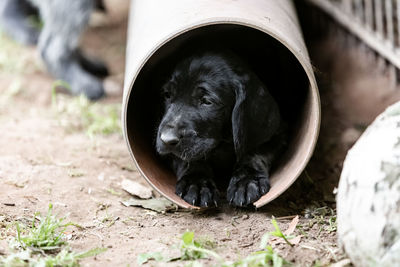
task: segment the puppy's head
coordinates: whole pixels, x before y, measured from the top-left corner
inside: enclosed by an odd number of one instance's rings
[[[231,56],[215,54],[206,54],[201,56],[186,59],[177,66],[170,79],[163,87],[163,94],[165,105],[165,111],[158,129],[156,144],[157,152],[161,155],[172,154],[185,161],[192,161],[204,158],[222,141],[228,139],[233,143],[238,159],[248,151],[253,149],[271,136],[270,132],[274,132],[277,127],[277,120],[279,116],[276,104],[257,78],[248,70],[242,66],[241,62]]]
[[[231,89],[234,74],[232,70],[225,60],[218,56],[209,54],[198,57],[193,57],[185,60],[178,65],[171,76],[170,80],[163,86],[163,94],[165,105],[165,112],[158,129],[156,145],[158,153],[162,155],[172,154],[186,161],[196,160],[207,156],[208,152],[214,149],[229,131],[230,123],[231,113],[234,103],[234,94]]]

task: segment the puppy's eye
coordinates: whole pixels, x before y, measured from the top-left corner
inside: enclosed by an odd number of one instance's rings
[[[168,100],[172,97],[171,92],[167,91],[164,91],[163,94],[163,98],[167,100]]]
[[[209,106],[213,104],[213,103],[210,99],[210,98],[206,96],[202,96],[200,100],[200,104],[205,106]]]

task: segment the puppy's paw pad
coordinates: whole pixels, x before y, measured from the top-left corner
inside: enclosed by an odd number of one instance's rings
[[[218,201],[219,199],[218,195],[218,191],[213,181],[204,179],[187,179],[183,178],[177,182],[176,189],[176,194],[188,203],[195,206],[206,207],[217,206]]]
[[[250,205],[256,201],[269,191],[270,187],[269,179],[266,177],[247,178],[245,177],[239,178],[234,176],[231,180],[227,190],[227,198],[230,204],[236,206],[241,207],[245,207]]]

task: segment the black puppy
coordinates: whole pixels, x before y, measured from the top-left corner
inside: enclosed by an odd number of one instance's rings
[[[227,198],[230,203],[236,206],[248,206],[270,190],[269,175],[272,163],[276,156],[285,146],[285,131],[277,104],[262,83],[251,70],[247,67],[234,55],[219,53],[207,53],[183,60],[174,70],[170,79],[163,87],[163,93],[165,100],[165,112],[158,128],[156,143],[157,152],[161,155],[170,157],[173,170],[177,176],[176,193],[188,203],[204,207],[218,204],[218,192],[216,184],[229,180],[227,191]]]
[[[0,3],[0,25],[2,29],[18,42],[25,44],[33,45],[38,44],[42,58],[49,72],[58,79],[64,80],[68,83],[73,94],[84,94],[91,99],[96,99],[104,95],[104,90],[101,78],[107,75],[108,71],[106,67],[103,63],[84,56],[78,47],[80,36],[87,25],[91,13],[94,8],[105,9],[101,0],[2,0]],[[43,30],[33,26],[29,18],[36,15],[40,16],[44,23]]]

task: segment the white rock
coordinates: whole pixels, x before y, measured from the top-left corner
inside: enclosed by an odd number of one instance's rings
[[[343,247],[355,266],[380,266],[400,266],[400,101],[390,107],[371,124],[347,155],[339,184],[337,199],[337,217],[339,242]]]

